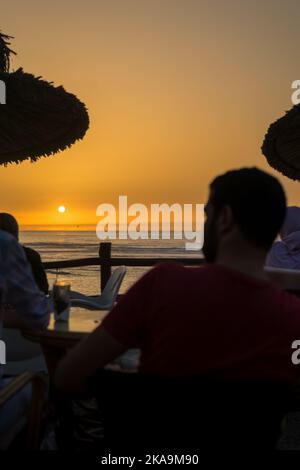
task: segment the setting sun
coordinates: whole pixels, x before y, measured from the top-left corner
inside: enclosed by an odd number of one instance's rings
[[[62,206],[59,206],[57,210],[58,210],[59,213],[65,213],[66,209],[65,206],[61,205]]]

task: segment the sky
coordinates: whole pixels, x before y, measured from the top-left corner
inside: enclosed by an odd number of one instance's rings
[[[18,54],[12,61],[12,71],[21,66],[27,71],[63,87],[86,103],[90,117],[90,129],[83,140],[61,154],[40,160],[33,164],[29,162],[0,168],[0,210],[13,213],[22,225],[65,224],[97,224],[96,207],[103,202],[118,205],[118,195],[127,195],[129,203],[205,203],[208,185],[214,176],[230,169],[246,166],[256,166],[278,176],[287,193],[289,204],[300,204],[299,183],[289,180],[270,168],[260,150],[264,135],[269,125],[291,107],[292,82],[300,78],[299,52],[300,30],[300,2],[293,0],[175,0],[52,0],[48,2],[33,0],[11,0],[0,5],[1,31],[15,37],[11,46]],[[56,210],[60,204],[67,208],[63,215]]]

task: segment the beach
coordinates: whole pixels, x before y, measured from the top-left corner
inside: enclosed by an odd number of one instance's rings
[[[20,242],[25,245],[34,249],[39,252],[44,262],[77,259],[98,256],[100,240],[97,237],[95,231],[65,230],[43,230],[37,231],[29,230],[25,230],[20,232]],[[112,256],[115,257],[184,257],[188,257],[203,256],[197,251],[189,251],[185,250],[185,239],[181,240],[118,240],[112,241]],[[100,278],[99,269],[96,265],[77,268],[70,268],[58,271],[58,278],[70,281],[72,289],[91,295],[95,294],[99,294],[100,286]],[[141,276],[150,268],[138,267],[128,267],[127,272],[120,291],[121,293],[125,291]],[[56,270],[49,270],[47,272],[50,288],[57,276]]]

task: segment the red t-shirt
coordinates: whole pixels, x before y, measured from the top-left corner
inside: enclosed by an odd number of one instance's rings
[[[300,366],[294,365],[290,359],[294,351],[291,347],[293,341],[300,338],[300,299],[283,291],[272,283],[254,278],[237,271],[218,265],[207,265],[197,268],[188,268],[173,264],[159,266],[150,271],[126,293],[101,324],[110,334],[127,347],[136,347],[141,349],[141,359],[140,368],[142,372],[175,376],[214,373],[218,376],[235,379],[251,378],[256,379],[293,379],[300,375]]]

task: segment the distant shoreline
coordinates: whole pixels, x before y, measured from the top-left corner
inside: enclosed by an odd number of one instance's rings
[[[81,224],[77,225],[73,224],[67,225],[45,225],[41,224],[39,225],[35,224],[37,225],[21,225],[20,228],[20,232],[35,231],[45,232],[52,231],[82,231],[95,232],[96,230],[96,225],[92,224]]]
[[[36,225],[20,225],[20,232],[64,232],[68,231],[73,232],[95,232],[96,235],[96,225],[90,224],[81,224],[77,225],[73,224],[65,225],[47,225],[39,224],[41,225],[34,224]],[[174,234],[174,230],[170,229],[170,234]],[[158,230],[160,235],[163,233],[162,230]],[[118,235],[119,231],[117,228],[116,232]],[[150,230],[148,232],[150,235]],[[127,238],[130,239],[130,237]]]

